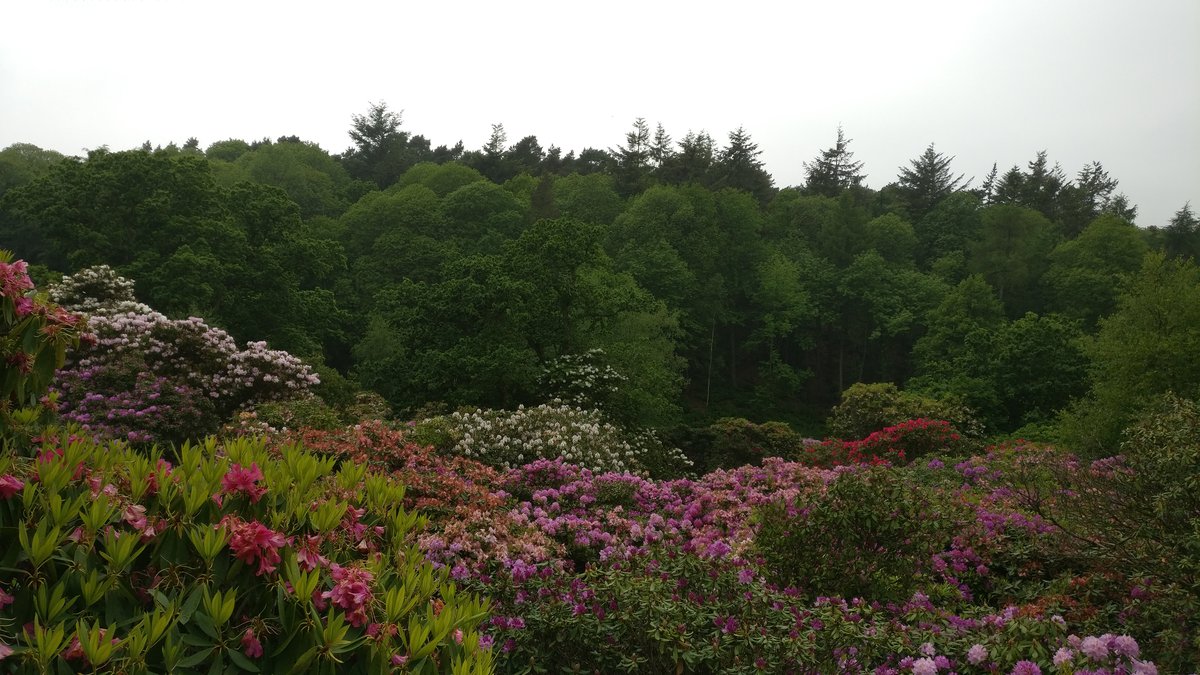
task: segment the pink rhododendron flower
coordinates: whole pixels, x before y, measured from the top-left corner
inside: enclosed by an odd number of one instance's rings
[[[14,597],[6,592],[5,592],[3,588],[0,588],[0,610],[3,610],[5,607],[14,602]]]
[[[14,653],[12,647],[4,643],[0,642],[0,660],[3,660]]]
[[[320,547],[322,540],[321,535],[306,535],[299,540],[295,549],[297,564],[302,571],[308,572],[321,567],[328,566],[329,560],[320,553]]]
[[[229,545],[238,559],[247,564],[259,563],[256,574],[260,576],[274,571],[281,560],[278,549],[288,543],[287,537],[268,528],[257,521],[245,522],[233,516],[226,516],[220,524],[230,528],[231,535]]]
[[[1042,675],[1042,672],[1037,664],[1031,661],[1023,660],[1016,663],[1011,671],[1010,675]]]
[[[1067,647],[1061,647],[1056,652],[1053,658],[1054,665],[1059,666],[1070,663],[1074,657],[1074,651]]]
[[[0,477],[0,498],[9,499],[24,490],[24,482],[10,474],[6,474]]]
[[[343,567],[334,563],[331,567],[331,575],[336,583],[333,589],[322,594],[323,598],[329,599],[333,604],[342,608],[347,611],[347,618],[352,626],[360,627],[367,623],[367,617],[366,610],[372,598],[370,583],[373,579],[373,575],[367,570],[356,567]]]
[[[975,644],[968,650],[967,657],[968,662],[972,665],[978,665],[984,662],[988,657],[988,650],[982,644]]]
[[[911,667],[913,675],[936,675],[937,671],[937,666],[932,658],[924,657],[913,662]]]
[[[258,485],[257,482],[263,479],[263,475],[257,464],[253,463],[249,468],[234,464],[222,479],[222,489],[224,494],[231,495],[244,492],[255,504],[266,492],[266,488]]]
[[[264,654],[261,642],[255,635],[253,628],[248,628],[242,637],[241,642],[245,655],[250,658],[259,658]]]
[[[1132,637],[1128,635],[1120,635],[1112,638],[1109,642],[1109,647],[1116,653],[1131,658],[1135,658],[1139,656],[1140,650],[1137,641]]]
[[[1089,636],[1082,639],[1079,647],[1080,651],[1093,660],[1097,661],[1101,661],[1107,658],[1108,654],[1108,648],[1104,641],[1097,637]]]

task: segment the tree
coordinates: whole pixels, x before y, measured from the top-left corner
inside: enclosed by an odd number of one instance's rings
[[[402,113],[389,111],[385,102],[371,103],[367,115],[353,115],[349,134],[355,146],[342,155],[348,172],[355,178],[372,182],[381,188],[390,185],[410,166],[416,162],[408,157],[409,133],[401,131]]]
[[[511,147],[505,155],[507,167],[515,176],[523,173],[534,175],[541,173],[545,152],[540,145],[536,136],[531,135],[523,138]]]
[[[999,298],[1009,310],[1010,316],[1021,316],[1027,311],[1035,311],[1040,305],[1037,282],[1047,266],[1049,253],[1057,243],[1058,236],[1054,225],[1040,213],[1031,209],[1008,205],[996,205],[982,210],[979,235],[969,246],[968,268],[970,272],[982,274],[996,290]]]
[[[853,161],[853,153],[847,149],[851,139],[846,139],[842,128],[839,124],[837,132],[837,140],[833,147],[824,151],[811,162],[804,162],[806,174],[806,191],[811,194],[836,197],[843,191],[852,187],[857,187],[861,184],[863,177],[862,171],[863,163]]]
[[[1092,162],[1081,169],[1074,183],[1065,185],[1062,192],[1062,215],[1065,233],[1069,239],[1076,236],[1103,211],[1110,202],[1112,194],[1119,181],[1112,179],[1099,162]]]
[[[1108,314],[1115,308],[1120,287],[1125,277],[1138,269],[1148,249],[1136,227],[1118,217],[1105,214],[1090,223],[1077,238],[1061,242],[1050,254],[1050,264],[1041,281],[1048,294],[1048,307],[1069,317],[1080,320],[1089,328],[1094,326],[1099,318]]]
[[[639,117],[635,121],[632,128],[626,135],[626,144],[609,151],[614,161],[614,174],[618,193],[625,197],[639,193],[648,186],[651,164],[651,145],[649,128],[644,118]]]
[[[250,180],[282,188],[299,207],[303,218],[321,215],[336,217],[345,210],[353,193],[354,185],[344,167],[316,144],[301,141],[269,144],[241,154],[234,163]]]
[[[955,157],[947,157],[935,151],[932,142],[920,157],[910,161],[910,167],[901,167],[898,179],[901,195],[904,200],[907,212],[913,222],[918,222],[943,199],[959,189],[964,189],[968,186],[962,182],[964,176],[960,173],[956,178],[949,167]]]
[[[697,134],[689,131],[679,143],[679,152],[665,158],[664,163],[659,167],[658,174],[664,183],[676,185],[694,183],[707,185],[711,180],[717,150],[715,140],[706,132],[702,131]]]
[[[980,199],[969,192],[957,192],[943,199],[913,226],[918,242],[917,258],[919,262],[932,266],[935,262],[949,255],[962,254],[969,242],[973,241],[978,235],[981,224],[980,213]]]
[[[675,153],[673,148],[671,136],[667,134],[662,124],[658,123],[656,129],[655,134],[652,142],[650,146],[650,158],[655,168],[659,170],[672,159]]]
[[[1151,404],[1155,397],[1170,392],[1186,398],[1200,397],[1200,269],[1193,260],[1169,259],[1160,253],[1150,253],[1119,299],[1115,313],[1100,320],[1097,337],[1087,344],[1086,352],[1091,364],[1091,389],[1089,395],[1075,404],[1064,416],[1060,427],[1069,447],[1092,456],[1104,456],[1117,450],[1122,430]]]
[[[1191,208],[1190,202],[1184,204],[1173,216],[1169,224],[1164,230],[1164,247],[1167,255],[1173,257],[1200,259],[1200,222]]]
[[[1021,184],[1020,204],[1038,211],[1052,221],[1056,221],[1060,215],[1060,193],[1067,183],[1065,175],[1056,163],[1052,168],[1048,164],[1046,150],[1038,151],[1034,160],[1029,163]]]
[[[729,187],[747,192],[756,197],[761,205],[765,205],[774,194],[773,179],[763,168],[763,163],[757,158],[762,153],[742,126],[730,133],[728,145],[722,150],[715,168],[717,177],[713,184],[714,187]]]

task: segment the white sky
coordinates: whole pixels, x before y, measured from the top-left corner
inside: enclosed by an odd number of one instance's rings
[[[1023,166],[1043,148],[1072,178],[1085,163],[1098,159],[1140,209],[1139,225],[1163,225],[1186,200],[1200,206],[1200,0],[997,0],[993,1],[793,0],[723,2],[522,0],[269,2],[250,0],[0,0],[0,148],[21,141],[75,155],[104,144],[115,150],[198,137],[202,147],[226,138],[254,139],[294,134],[336,153],[348,147],[350,118],[378,100],[404,112],[404,128],[443,145],[462,139],[469,150],[484,145],[492,123],[504,123],[510,143],[530,134],[566,150],[619,145],[635,117],[662,124],[677,141],[689,130],[707,130],[720,142],[739,124],[751,133],[779,187],[804,182],[803,163],[831,145],[841,122],[874,187],[881,187],[932,141],[977,185],[993,164]]]

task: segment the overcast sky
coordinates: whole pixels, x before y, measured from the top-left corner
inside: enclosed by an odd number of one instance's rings
[[[779,187],[803,183],[803,163],[833,143],[840,122],[873,187],[881,187],[931,142],[977,185],[993,164],[1024,166],[1042,148],[1072,177],[1088,162],[1100,161],[1139,209],[1139,225],[1163,225],[1186,200],[1200,206],[1200,0],[1022,0],[921,2],[877,0],[675,2],[671,1],[354,1],[292,2],[188,0],[0,0],[0,147],[24,141],[72,155],[103,145],[118,149],[198,138],[202,148],[219,139],[299,136],[336,153],[347,148],[350,118],[379,100],[404,113],[404,128],[438,143],[482,147],[493,123],[504,123],[510,143],[530,134],[566,150],[619,145],[636,116],[661,124],[678,140],[689,130],[707,130],[721,142],[740,124],[750,132]]]

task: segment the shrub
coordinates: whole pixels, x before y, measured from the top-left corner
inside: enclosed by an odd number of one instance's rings
[[[759,465],[765,457],[795,458],[801,455],[800,451],[806,440],[784,423],[773,421],[757,424],[743,418],[724,417],[705,428],[676,430],[669,437],[672,442],[679,444],[702,472],[725,468],[732,468],[748,464]]]
[[[819,499],[803,495],[793,502],[768,505],[762,509],[756,547],[763,556],[775,582],[801,588],[809,597],[826,596],[855,597],[873,601],[901,601],[910,597],[916,589],[917,574],[928,568],[933,555],[949,548],[954,533],[961,527],[961,513],[955,513],[944,500],[937,499],[934,491],[907,482],[897,471],[886,469],[848,469],[839,474]]]
[[[450,452],[499,468],[510,469],[538,459],[554,459],[559,457],[594,471],[630,471],[637,474],[656,476],[677,476],[690,468],[691,462],[679,450],[666,447],[650,432],[628,433],[605,419],[601,412],[563,405],[543,405],[531,408],[520,407],[517,411],[481,410],[451,413],[448,417],[457,439]]]
[[[890,383],[876,383],[872,384],[856,383],[843,392],[841,403],[832,410],[827,422],[827,429],[831,436],[844,439],[861,439],[878,430],[917,418],[946,420],[964,435],[970,438],[982,438],[983,427],[968,409],[961,405],[899,390],[896,386]]]
[[[181,446],[177,463],[168,463],[155,451],[134,451],[121,443],[63,442],[50,436],[37,460],[0,459],[0,607],[0,655],[11,649],[0,668],[14,662],[22,672],[68,672],[87,669],[120,672],[388,672],[401,662],[414,672],[491,672],[491,654],[480,646],[478,628],[487,615],[487,602],[458,591],[412,547],[423,519],[402,507],[403,487],[387,477],[318,457],[294,445],[272,460],[262,442],[244,440]]]
[[[34,285],[28,274],[28,265],[23,261],[14,261],[11,252],[0,250],[0,367],[0,432],[5,436],[16,427],[34,423],[42,415],[37,409],[21,410],[27,406],[35,406],[46,393],[55,372],[65,361],[67,349],[78,345],[86,325],[80,318],[47,301],[45,297],[34,294]],[[24,434],[13,434],[14,439]]]
[[[269,402],[254,406],[253,411],[257,420],[275,430],[298,429],[334,430],[344,426],[344,422],[337,412],[318,397],[312,395],[285,401]]]
[[[137,301],[134,292],[134,282],[118,275],[109,265],[100,265],[84,269],[72,275],[63,275],[61,280],[49,286],[49,294],[53,300],[69,310],[91,316],[129,313],[144,314],[152,313],[151,308]]]

